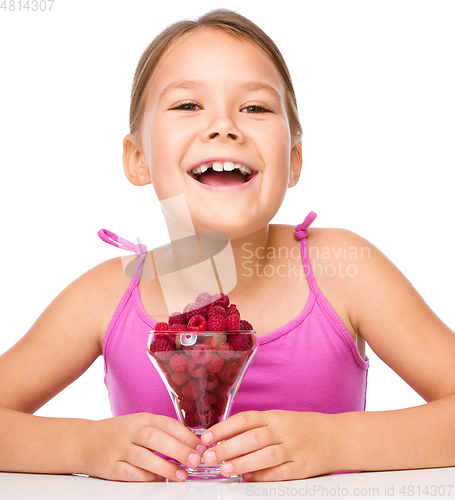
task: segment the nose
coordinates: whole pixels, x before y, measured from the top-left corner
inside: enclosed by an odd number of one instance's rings
[[[244,135],[243,133],[233,119],[227,114],[218,114],[209,123],[203,135],[203,140],[210,141],[217,139],[222,141],[226,140],[227,141],[233,140],[237,142],[244,142]]]
[[[224,135],[218,132],[213,132],[208,135],[209,139],[213,139],[219,136],[222,137],[220,136]],[[233,133],[228,133],[227,136],[232,139],[235,140],[238,138],[238,135]]]

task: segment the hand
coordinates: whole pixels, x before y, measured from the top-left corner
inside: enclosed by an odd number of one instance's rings
[[[206,448],[201,444],[199,438],[182,424],[173,418],[145,413],[138,413],[89,423],[89,431],[83,436],[82,447],[81,472],[94,476],[112,480],[127,481],[161,481],[166,478],[176,481],[183,481],[188,477],[185,469],[153,453],[159,452],[181,463],[194,467],[200,465],[201,455]]]
[[[201,440],[204,445],[219,444],[205,451],[203,455],[204,462],[210,465],[223,462],[219,468],[224,476],[241,475],[245,481],[277,481],[299,479],[336,471],[333,437],[337,434],[332,429],[331,415],[315,413],[272,410],[263,412],[250,411],[237,414],[213,426],[202,434]],[[229,438],[228,442],[219,442]]]

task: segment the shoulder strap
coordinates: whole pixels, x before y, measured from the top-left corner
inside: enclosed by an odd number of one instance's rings
[[[295,229],[295,233],[296,237],[300,240],[301,254],[303,264],[309,285],[313,292],[317,294],[319,290],[314,277],[309,254],[306,237],[307,237],[309,227],[318,215],[314,212],[310,212],[301,224],[297,225]]]
[[[311,211],[304,220],[304,221],[295,228],[295,234],[297,238],[301,240],[307,237],[309,227],[318,215],[315,212]]]
[[[139,256],[139,259],[134,271],[133,280],[138,280],[141,274],[143,263],[145,259],[147,253],[147,249],[146,245],[141,243],[135,244],[124,239],[120,237],[114,233],[108,230],[104,229],[100,229],[97,234],[104,242],[122,249],[135,252],[135,254]]]

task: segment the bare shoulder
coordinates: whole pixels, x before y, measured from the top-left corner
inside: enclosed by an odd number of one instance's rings
[[[309,246],[317,246],[321,254],[323,249],[328,250],[332,250],[332,254],[336,253],[343,257],[348,249],[355,250],[350,247],[355,247],[360,250],[371,245],[367,240],[354,232],[344,228],[326,228],[310,227],[308,231],[307,241]],[[295,226],[281,224],[271,225],[272,234],[283,242],[287,242],[290,244],[295,245],[299,243],[298,239],[295,235]],[[341,249],[341,253],[334,251]],[[352,251],[350,255],[355,255]],[[344,249],[346,246],[346,251]]]
[[[344,283],[343,288],[347,287],[346,282],[352,282],[358,271],[359,261],[369,260],[375,248],[371,243],[352,231],[342,228],[316,228],[310,227],[306,239],[310,261],[317,284],[322,285],[338,286]],[[288,225],[274,225],[272,232],[274,246],[284,245],[290,248],[299,247],[300,241],[295,235],[295,227]]]
[[[122,296],[130,284],[131,278],[125,274],[122,263],[121,258],[117,257],[103,262],[89,270],[71,283],[58,295],[50,305],[48,309],[59,309],[64,310],[69,306],[75,313],[84,311],[84,316],[87,328],[87,332],[90,336],[92,341],[97,343],[101,352],[103,338],[109,323]]]
[[[90,293],[85,299],[95,307],[98,325],[97,329],[100,348],[101,349],[105,333],[108,327],[110,321],[123,295],[131,282],[131,277],[127,276],[122,263],[121,258],[117,257],[106,261],[93,268],[80,278],[79,288],[82,293]]]

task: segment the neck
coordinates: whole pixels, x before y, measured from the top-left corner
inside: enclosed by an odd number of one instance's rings
[[[201,274],[196,280],[193,273],[188,274],[179,272],[201,262],[202,255],[211,256],[221,276],[218,283],[224,293],[240,298],[253,293],[264,274],[263,269],[269,262],[267,247],[270,243],[269,224],[255,232],[242,238],[230,240],[235,265],[236,281],[231,279],[233,274],[232,261],[229,255],[224,255],[220,252],[226,247],[227,237],[219,239],[197,234],[197,240],[188,238],[172,241],[167,245],[154,249],[154,260],[158,276],[168,275],[167,282],[172,275],[172,296],[177,302],[169,307],[173,310],[177,310],[193,300],[199,293],[207,291],[213,287],[207,283],[214,283],[210,279],[206,280]],[[179,289],[179,293],[174,292]]]
[[[254,289],[263,274],[262,271],[269,261],[267,249],[270,242],[269,224],[248,236],[230,241],[234,256],[237,279],[237,283],[232,293],[241,295]]]

